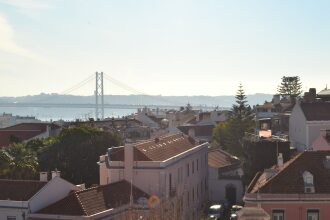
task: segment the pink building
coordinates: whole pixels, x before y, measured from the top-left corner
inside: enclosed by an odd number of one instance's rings
[[[312,145],[312,149],[315,150],[330,150],[330,130],[322,129],[321,129],[319,137],[315,140],[313,141]]]
[[[265,170],[263,173],[258,173],[250,184],[244,197],[246,207],[261,207],[271,216],[273,220],[326,220],[330,219],[330,151],[304,151],[284,164],[280,154],[278,164],[270,169]]]
[[[197,142],[192,138],[181,133],[164,136],[133,145],[127,145],[115,148],[110,148],[107,154],[100,157],[100,184],[104,185],[124,180],[131,182],[136,186],[148,194],[159,198],[162,205],[167,204],[171,210],[168,214],[175,215],[165,219],[173,218],[178,219],[199,219],[205,204],[207,197],[208,184],[207,180],[208,164],[208,143],[201,144]]]

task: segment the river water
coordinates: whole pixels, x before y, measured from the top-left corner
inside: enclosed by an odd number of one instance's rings
[[[24,107],[19,108],[15,107],[0,107],[0,114],[5,113],[12,113],[13,115],[26,116],[34,116],[38,119],[44,121],[57,120],[61,119],[66,121],[78,119],[86,119],[95,117],[95,108],[48,108],[30,107],[22,108]],[[136,109],[108,109],[108,108],[104,110],[105,118],[110,117],[120,117],[124,116],[129,115],[136,112]]]

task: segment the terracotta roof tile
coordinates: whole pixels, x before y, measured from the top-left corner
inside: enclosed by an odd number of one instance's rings
[[[162,136],[153,140],[150,140],[146,142],[142,143],[136,145],[135,148],[143,154],[147,158],[152,161],[163,161],[182,153],[197,146],[194,139],[181,133],[177,133],[172,135]]]
[[[4,200],[23,201],[27,201],[33,196],[42,188],[44,187],[47,182],[36,181],[32,180],[14,180],[0,179],[0,200]]]
[[[259,190],[260,193],[288,194],[297,193],[304,193],[304,183],[302,174],[305,170],[309,172],[314,176],[314,181],[315,193],[324,194],[322,193],[330,194],[330,169],[325,166],[324,163],[326,156],[330,156],[330,151],[306,151],[299,154],[294,158],[285,163],[281,169],[273,176],[267,180],[264,175],[256,174],[259,175],[258,179],[255,183],[250,185],[248,191],[251,193],[255,193]]]
[[[130,200],[130,192],[131,186],[129,182],[124,180],[118,182],[102,186],[95,187],[84,190],[73,192],[63,199],[45,208],[37,213],[46,214],[66,215],[81,216],[88,216],[114,208],[124,205],[129,204]],[[132,195],[135,202],[141,197],[149,198],[149,195],[133,185],[132,187],[133,191]]]
[[[134,161],[163,161],[175,156],[188,150],[193,148],[198,145],[193,138],[187,136],[182,133],[175,134],[169,135],[158,137],[160,138],[153,139],[139,143],[134,146]],[[111,161],[124,161],[124,147],[120,147],[118,148],[113,148],[111,152]]]
[[[208,165],[212,167],[218,168],[222,168],[234,166],[239,166],[240,164],[240,160],[236,157],[235,157],[224,151],[217,149],[216,150],[212,150],[208,152]]]

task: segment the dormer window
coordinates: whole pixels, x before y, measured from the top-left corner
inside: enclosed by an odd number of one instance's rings
[[[315,191],[314,184],[314,180],[313,176],[310,172],[306,171],[303,173],[304,185],[304,189],[305,193],[314,193]]]

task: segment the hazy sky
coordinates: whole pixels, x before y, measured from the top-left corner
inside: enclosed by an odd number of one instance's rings
[[[190,0],[116,0],[0,0],[0,96],[17,96],[31,94],[62,92],[70,88],[98,71],[102,71],[122,82],[148,94],[177,95],[233,95],[241,81],[247,93],[274,93],[283,75],[299,75],[303,84],[303,88],[316,87],[318,92],[330,82],[330,1],[289,0],[240,0]],[[95,83],[91,82],[76,91],[72,94],[92,95]],[[105,93],[124,93],[105,80]]]

